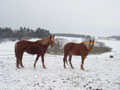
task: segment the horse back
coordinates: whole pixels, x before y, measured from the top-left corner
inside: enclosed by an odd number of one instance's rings
[[[26,52],[30,54],[36,54],[37,52],[37,45],[36,47],[37,43],[35,42],[33,42],[25,40],[22,40],[16,43],[17,47],[17,50],[20,52]]]
[[[29,47],[33,47],[33,46],[35,42],[33,42],[25,40],[22,40],[16,43],[18,47],[26,48]]]

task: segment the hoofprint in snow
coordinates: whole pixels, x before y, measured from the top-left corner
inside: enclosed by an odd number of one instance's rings
[[[80,56],[73,56],[72,60],[74,68],[76,69],[71,69],[69,65],[67,65],[67,69],[64,69],[63,66],[63,56],[50,55],[46,54],[45,57],[45,64],[47,68],[48,69],[44,69],[42,68],[41,59],[37,62],[37,67],[35,68],[33,68],[33,64],[35,60],[36,56],[36,55],[33,56],[25,53],[23,57],[23,63],[25,67],[26,68],[18,69],[16,67],[16,59],[14,55],[14,46],[15,42],[9,42],[1,43],[0,46],[0,90],[120,90],[120,42],[118,41],[114,41],[102,40],[105,44],[113,48],[113,51],[109,53],[107,53],[100,55],[90,55],[86,58],[84,66],[85,70],[85,71],[80,70],[81,58]],[[109,58],[110,54],[114,56],[114,58]],[[77,40],[79,43],[79,39],[74,39]]]

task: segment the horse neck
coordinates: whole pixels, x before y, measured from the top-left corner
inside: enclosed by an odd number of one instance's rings
[[[86,52],[90,52],[89,47],[88,49],[84,43],[83,41],[82,43],[80,43],[83,47],[84,45],[84,48],[88,51]]]
[[[49,43],[45,45],[44,46],[48,48],[50,44]]]
[[[45,52],[46,52],[50,44],[46,44],[48,45],[43,45]]]
[[[42,45],[48,45],[49,43],[47,39],[45,39],[47,40],[43,39],[41,40],[35,41]]]

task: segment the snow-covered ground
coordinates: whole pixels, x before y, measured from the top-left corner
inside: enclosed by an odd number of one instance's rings
[[[45,57],[45,62],[47,69],[42,69],[41,59],[37,62],[37,66],[35,70],[33,67],[33,64],[35,60],[36,56],[25,54],[23,58],[23,63],[25,67],[26,68],[18,69],[16,67],[16,59],[14,55],[14,46],[15,42],[5,42],[0,44],[0,90],[120,90],[120,41],[98,40],[103,42],[108,46],[109,46],[113,48],[113,52],[106,53],[99,55],[90,55],[86,58],[84,66],[85,70],[85,71],[80,70],[81,58],[80,56],[73,56],[72,60],[74,68],[76,69],[71,69],[69,65],[68,64],[67,69],[63,69],[63,56],[50,55],[46,54]],[[69,42],[71,40],[77,40],[78,42],[82,40],[81,39],[75,38],[69,38]],[[114,58],[109,58],[110,54],[114,56]]]

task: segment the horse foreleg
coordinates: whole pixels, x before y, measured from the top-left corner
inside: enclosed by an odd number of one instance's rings
[[[74,68],[71,62],[72,58],[72,56],[73,55],[69,54],[69,62],[72,69],[74,69]]]
[[[37,55],[36,59],[34,63],[34,68],[36,68],[36,64],[40,56],[41,55]]]
[[[82,60],[81,64],[81,68],[84,72],[83,63],[84,65],[84,61],[86,57],[87,56],[81,56]]]
[[[41,56],[42,62],[42,64],[43,68],[47,68],[46,67],[44,63],[44,55]]]

